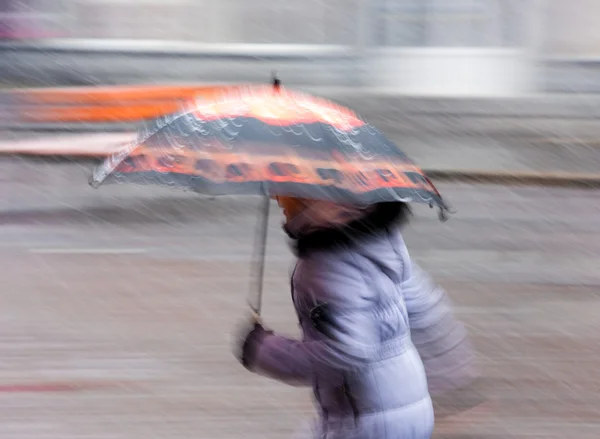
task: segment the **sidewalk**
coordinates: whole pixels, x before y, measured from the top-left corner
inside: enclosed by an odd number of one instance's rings
[[[600,147],[585,145],[564,147],[559,144],[550,144],[542,145],[507,138],[502,141],[481,136],[459,136],[442,138],[438,136],[424,135],[418,137],[414,136],[390,136],[392,140],[422,167],[434,180],[474,181],[506,184],[510,183],[544,185],[557,185],[600,186]],[[122,133],[68,134],[6,134],[0,138],[0,153],[7,155],[46,156],[63,156],[75,158],[102,158],[120,149],[121,146],[134,138],[135,133]]]

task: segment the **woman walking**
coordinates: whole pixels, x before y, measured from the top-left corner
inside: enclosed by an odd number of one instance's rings
[[[313,437],[334,439],[429,439],[434,427],[434,412],[423,361],[411,337],[411,316],[415,316],[417,326],[423,328],[421,342],[428,347],[428,309],[439,309],[440,294],[421,294],[418,281],[421,271],[412,263],[400,231],[410,212],[405,203],[381,203],[365,208],[345,206],[319,201],[278,197],[286,219],[284,229],[293,241],[298,260],[292,278],[292,297],[303,334],[301,341],[274,334],[256,321],[240,338],[239,359],[248,370],[291,384],[312,386],[320,417]],[[444,369],[436,363],[435,370]]]

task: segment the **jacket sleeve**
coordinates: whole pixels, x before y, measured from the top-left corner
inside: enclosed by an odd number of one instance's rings
[[[403,292],[408,313],[412,339],[423,361],[427,375],[430,392],[435,396],[468,385],[479,375],[475,365],[475,354],[467,335],[465,327],[455,316],[453,310],[453,305],[444,289],[433,281],[419,266],[413,263],[409,277],[404,284]]]
[[[316,304],[327,304],[323,308],[324,316],[320,321],[320,331],[312,327],[310,322],[304,324],[305,335],[304,340],[296,340],[273,334],[262,339],[257,351],[254,368],[259,373],[292,384],[308,384],[314,374],[325,374],[329,372],[349,370],[363,365],[371,358],[377,346],[377,333],[375,323],[364,310],[368,299],[364,297],[365,283],[360,271],[356,269],[341,273],[328,269],[316,269],[306,272],[302,279],[303,289],[309,293],[310,299]]]

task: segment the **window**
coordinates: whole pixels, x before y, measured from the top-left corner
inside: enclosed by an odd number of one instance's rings
[[[217,164],[214,160],[206,159],[200,159],[196,161],[195,168],[196,170],[206,172],[210,172],[216,170],[217,166]]]
[[[242,180],[246,179],[247,175],[248,175],[251,168],[248,164],[244,163],[237,163],[235,164],[231,164],[227,166],[226,171],[226,178],[234,180]]]
[[[318,168],[317,173],[322,180],[333,180],[337,183],[341,183],[344,179],[344,177],[343,173],[336,169],[328,168]]]
[[[269,165],[269,171],[275,176],[281,177],[294,175],[300,173],[300,170],[294,165],[289,163],[275,162]]]

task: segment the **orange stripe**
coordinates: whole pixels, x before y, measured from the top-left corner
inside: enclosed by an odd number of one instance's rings
[[[154,118],[180,110],[184,101],[200,96],[213,101],[211,105],[198,107],[195,112],[202,119],[209,120],[220,117],[245,116],[257,118],[267,123],[282,124],[296,124],[317,122],[322,121],[343,130],[365,125],[351,110],[324,99],[285,91],[281,93],[273,94],[273,89],[268,87],[244,88],[244,86],[210,86],[146,87],[131,87],[83,88],[56,90],[27,90],[22,92],[27,100],[36,107],[23,111],[22,119],[29,122],[63,123],[72,122],[92,123],[113,122],[131,122]],[[235,114],[241,103],[248,107],[239,114]],[[214,98],[221,95],[224,99],[218,101]]]
[[[70,105],[93,104],[113,105],[129,101],[137,101],[170,100],[185,99],[200,94],[207,97],[211,97],[235,86],[140,86],[138,87],[88,87],[66,88],[62,90],[54,90],[34,89],[17,91],[16,93],[37,104],[66,104]]]
[[[108,122],[131,122],[154,118],[180,110],[182,106],[180,102],[165,102],[160,104],[117,106],[52,107],[30,111],[22,116],[25,121],[45,122],[93,122],[97,123]]]

